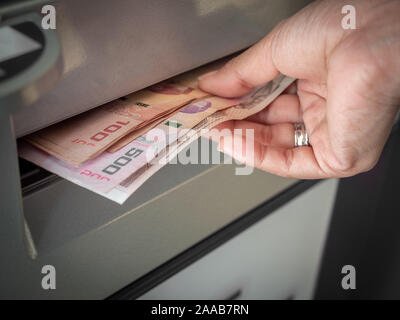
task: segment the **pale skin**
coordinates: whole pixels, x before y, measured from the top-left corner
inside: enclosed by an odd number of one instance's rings
[[[236,97],[244,95],[256,87],[269,81],[280,73],[299,79],[296,83],[264,110],[246,120],[225,122],[216,128],[225,129],[254,129],[254,167],[283,176],[307,179],[350,176],[372,169],[377,162],[390,132],[400,106],[400,0],[368,0],[350,1],[328,0],[314,2],[277,26],[262,40],[228,63],[218,71],[201,77],[198,82],[203,90],[225,97]],[[346,30],[342,28],[342,6],[352,4],[356,9],[356,30]],[[294,147],[294,129],[292,124],[297,122],[304,122],[311,146]],[[253,163],[231,145],[224,145],[222,139],[219,147],[223,151],[244,162]]]

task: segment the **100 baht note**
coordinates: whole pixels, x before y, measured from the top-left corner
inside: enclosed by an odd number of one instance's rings
[[[129,133],[125,135],[118,140],[109,147],[106,151],[109,152],[113,153],[119,150],[137,138],[145,134],[153,128],[160,124],[164,122],[175,113],[180,111],[177,109],[172,112],[168,113],[168,115],[161,118],[153,121],[144,126]]]
[[[25,137],[28,142],[63,161],[72,165],[78,166],[97,156],[123,136],[150,123],[164,116],[189,102],[207,95],[202,91],[171,80],[139,91],[91,110],[85,113],[43,129]]]
[[[209,130],[220,123],[230,120],[239,120],[244,119],[262,110],[281,94],[289,85],[293,83],[295,79],[282,75],[280,75],[265,85],[257,88],[252,92],[241,100],[241,102],[231,107],[218,111],[210,115],[193,127],[185,136],[179,137],[158,154],[156,158],[126,179],[119,185],[104,196],[111,200],[115,201],[121,204],[128,199],[130,195],[136,191],[140,186],[185,148],[202,134]]]

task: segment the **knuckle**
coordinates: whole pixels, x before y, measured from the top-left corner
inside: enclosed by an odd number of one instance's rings
[[[364,163],[360,166],[359,171],[360,169],[359,173],[364,172],[365,172],[369,171],[375,167],[379,160],[379,158],[377,155],[376,157],[372,157],[370,158]]]
[[[328,161],[328,165],[331,170],[335,176],[343,177],[351,175],[355,172],[358,165],[357,164],[357,160],[354,156],[350,156],[346,155],[348,156],[335,157],[333,161],[332,160]]]
[[[368,171],[375,167],[379,159],[378,157],[373,157],[369,156],[360,158],[361,157],[357,157],[354,156],[350,157],[344,157],[339,159],[339,160],[329,164],[330,169],[332,170],[333,176],[342,177],[347,177],[351,176]]]

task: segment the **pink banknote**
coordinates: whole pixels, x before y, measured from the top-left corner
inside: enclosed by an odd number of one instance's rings
[[[71,165],[61,160],[54,157],[24,141],[20,141],[18,145],[19,153],[20,157],[32,162],[39,166],[72,182],[96,192],[105,193],[112,189],[127,177],[127,172],[134,172],[147,163],[147,151],[153,144],[135,140],[118,152],[114,153],[104,152],[96,158],[87,162],[78,168]]]

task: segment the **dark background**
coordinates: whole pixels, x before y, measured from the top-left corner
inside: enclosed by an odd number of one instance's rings
[[[394,128],[377,165],[371,171],[349,178],[341,179],[326,245],[315,295],[315,299],[400,299],[400,135],[399,122]],[[341,286],[341,281],[344,276],[341,272],[343,265],[353,265],[356,270],[356,290],[344,290]]]

